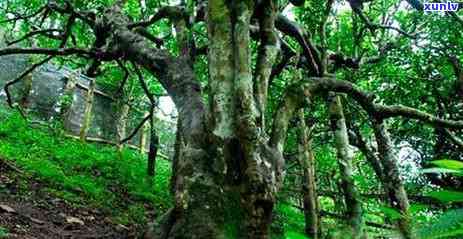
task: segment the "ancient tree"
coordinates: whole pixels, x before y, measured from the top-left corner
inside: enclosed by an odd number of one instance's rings
[[[314,104],[324,104],[328,94],[341,93],[356,102],[365,112],[374,128],[379,155],[368,155],[377,170],[391,206],[401,212],[400,231],[407,238],[412,238],[408,216],[408,199],[397,170],[396,153],[392,149],[385,122],[388,118],[399,117],[413,119],[437,127],[456,130],[463,129],[463,122],[443,119],[410,107],[377,103],[375,95],[365,92],[350,81],[335,78],[336,69],[345,68],[357,69],[364,64],[373,64],[388,50],[378,49],[377,55],[370,58],[361,56],[351,57],[326,49],[325,29],[334,1],[321,1],[326,11],[322,15],[318,38],[322,43],[314,43],[315,36],[310,36],[303,26],[282,14],[282,10],[289,4],[285,1],[269,0],[240,0],[180,1],[179,5],[159,6],[153,15],[135,21],[125,10],[127,0],[118,0],[111,4],[93,9],[67,1],[50,1],[28,13],[17,12],[6,22],[25,21],[35,22],[29,33],[14,43],[37,37],[46,38],[56,43],[53,47],[11,45],[0,50],[0,55],[25,54],[44,56],[21,76],[9,82],[5,87],[10,105],[16,107],[10,96],[8,89],[37,67],[56,58],[71,60],[70,56],[81,58],[86,62],[87,75],[95,75],[103,65],[117,63],[117,67],[126,68],[138,78],[149,100],[154,104],[155,100],[145,85],[147,75],[158,81],[173,100],[179,113],[172,189],[175,200],[174,207],[158,220],[146,235],[146,238],[224,238],[231,233],[240,233],[239,238],[268,238],[273,209],[284,178],[285,159],[283,154],[290,121],[302,109]],[[361,209],[349,171],[349,154],[346,150],[350,143],[340,99],[338,95],[331,100],[333,131],[337,141],[339,161],[344,176],[343,191],[348,209],[353,234],[361,234]],[[272,83],[285,68],[302,69],[303,77],[286,86],[274,109],[270,109],[269,96]],[[398,28],[372,22],[363,12],[361,1],[348,1],[363,27],[362,34],[379,30],[393,31],[405,37],[415,37]],[[167,19],[173,27],[177,51],[173,52],[163,47],[164,40],[153,33],[153,27]],[[200,82],[195,71],[195,62],[206,55],[208,73],[207,82]],[[307,190],[307,201],[311,214],[306,217],[316,223],[313,184],[309,183]],[[76,41],[74,32],[84,30],[93,43],[85,45]],[[207,42],[202,45],[197,42],[198,26],[205,26],[201,33],[206,34]],[[309,158],[303,164],[310,168],[310,148],[301,148],[302,154]],[[51,22],[46,19],[52,16],[60,16],[62,20]],[[312,173],[308,167],[303,173],[309,181]],[[306,132],[302,130],[301,141],[308,143]],[[294,48],[283,38],[289,38],[298,45]],[[305,2],[290,0],[297,7]],[[316,234],[316,228],[307,228],[309,233]],[[154,154],[157,146],[153,143],[150,147]],[[231,224],[239,224],[237,228],[225,227]]]

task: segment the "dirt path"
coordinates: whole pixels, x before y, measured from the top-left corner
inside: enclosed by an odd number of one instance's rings
[[[128,238],[136,238],[134,230],[121,225],[116,225],[110,221],[111,220],[96,209],[82,208],[75,208],[64,201],[53,196],[43,190],[44,186],[38,182],[25,180],[14,166],[6,163],[0,159],[0,227],[8,229],[8,234],[7,238],[30,239],[64,239],[115,238],[119,239]]]

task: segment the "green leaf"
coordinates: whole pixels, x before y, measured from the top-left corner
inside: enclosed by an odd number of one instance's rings
[[[393,220],[400,219],[402,217],[400,213],[396,210],[392,208],[385,206],[381,206],[379,209],[387,216],[391,219]]]
[[[453,169],[443,168],[426,168],[428,169],[423,169],[422,168],[421,173],[433,173],[438,174],[443,173],[460,174],[462,173],[462,171]]]
[[[435,165],[441,168],[449,169],[454,170],[463,170],[463,162],[455,160],[434,160],[436,161],[431,161],[431,164]]]
[[[451,202],[463,202],[463,192],[453,191],[447,190],[444,190],[440,191],[436,191],[428,193],[427,196],[434,198],[442,202],[448,203]]]
[[[417,213],[428,208],[428,205],[424,204],[411,204],[410,207],[410,212],[413,213]]]

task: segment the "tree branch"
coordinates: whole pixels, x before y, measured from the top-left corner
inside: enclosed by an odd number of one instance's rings
[[[315,95],[325,94],[330,91],[338,92],[347,94],[359,103],[366,112],[374,119],[381,121],[388,118],[395,117],[400,117],[414,119],[433,126],[438,127],[456,129],[463,129],[463,121],[459,121],[447,120],[436,117],[428,113],[420,111],[414,108],[400,105],[394,105],[388,106],[374,103],[375,95],[363,91],[357,86],[350,82],[327,77],[312,77],[301,82],[298,82],[289,87],[286,91],[283,98],[275,112],[272,132],[269,144],[279,150],[283,150],[283,145],[285,141],[289,121],[296,110],[306,105]]]
[[[0,21],[0,24],[22,20],[26,19],[31,18],[38,15],[43,11],[46,9],[47,9],[47,5],[40,7],[36,12],[34,12],[28,15],[22,16],[24,15],[20,15],[14,18],[9,19],[2,21]]]
[[[407,37],[412,39],[416,39],[416,35],[411,35],[413,34],[408,33],[401,29],[396,27],[387,25],[383,25],[371,22],[369,18],[365,15],[361,8],[362,8],[362,3],[359,4],[358,2],[362,2],[363,1],[353,0],[348,0],[352,9],[360,18],[371,31],[373,34],[375,30],[380,29],[393,30]]]
[[[188,16],[183,8],[179,6],[165,6],[160,9],[157,13],[150,17],[150,19],[146,21],[143,21],[129,24],[127,27],[130,29],[137,28],[135,27],[140,27],[144,28],[154,24],[158,21],[164,18],[173,19],[180,18],[184,18],[188,20]]]
[[[458,137],[453,133],[450,130],[446,129],[445,128],[444,132],[449,139],[455,144],[461,148],[463,149],[463,139],[462,139]]]
[[[96,57],[96,53],[88,50],[87,49],[73,48],[54,49],[52,48],[3,48],[5,49],[0,49],[0,56],[8,55],[21,54],[35,54],[40,55],[59,56],[63,56],[78,55],[84,57],[90,58],[92,57]]]
[[[295,51],[292,50],[288,43],[287,43],[282,39],[280,37],[281,52],[282,56],[280,61],[275,65],[274,66],[271,72],[268,85],[271,86],[275,78],[287,67],[290,62],[291,58],[296,55]]]
[[[160,38],[156,37],[150,33],[147,29],[140,27],[136,27],[135,29],[134,27],[134,32],[135,32],[151,41],[156,44],[157,47],[161,47],[164,43],[164,40]]]
[[[139,81],[140,84],[145,94],[148,98],[153,108],[153,105],[154,107],[156,103],[156,99],[155,99],[153,94],[149,91],[148,85],[146,83],[142,74],[140,70],[134,62],[133,65],[133,66],[138,77]]]
[[[378,119],[384,119],[394,117],[403,117],[418,120],[431,125],[446,128],[463,129],[463,121],[457,121],[441,119],[430,114],[410,107],[399,105],[393,105],[389,106],[373,103],[375,96],[363,91],[351,82],[341,80],[337,80],[333,78],[311,78],[310,81],[314,83],[308,84],[308,88],[303,90],[310,95],[318,94],[316,92],[322,92],[333,91],[346,93],[358,102],[371,117]]]
[[[276,20],[275,24],[277,29],[290,36],[296,39],[300,46],[302,47],[304,55],[308,62],[310,70],[317,76],[320,76],[320,71],[319,67],[320,63],[319,53],[315,47],[310,41],[306,40],[306,35],[301,27],[296,23],[291,21],[283,15],[279,14]]]
[[[49,56],[47,57],[41,61],[35,64],[30,67],[19,76],[15,79],[7,82],[4,87],[4,91],[5,91],[7,97],[7,101],[8,105],[12,108],[14,108],[12,99],[11,95],[9,91],[9,87],[19,82],[25,78],[23,77],[25,77],[31,73],[37,68],[41,66],[51,60],[55,56]]]
[[[124,76],[121,83],[119,87],[116,91],[116,95],[120,95],[122,92],[125,85],[128,80],[130,73],[126,66],[119,60],[117,60],[117,63],[120,68],[124,71]]]
[[[260,44],[258,49],[258,53],[255,72],[254,75],[254,95],[260,115],[258,121],[262,128],[264,128],[265,122],[264,116],[267,103],[268,87],[273,65],[278,54],[280,41],[275,31],[275,23],[278,1],[272,0],[265,0],[256,8],[258,9],[255,15],[258,17],[260,34]]]
[[[127,142],[132,139],[143,126],[146,122],[147,121],[151,118],[151,112],[150,110],[150,114],[147,115],[138,125],[132,132],[131,134],[122,140],[121,139],[120,144],[123,144]]]
[[[452,65],[454,72],[454,74],[457,80],[455,85],[456,87],[456,93],[461,97],[463,97],[463,68],[459,60],[456,56],[449,56],[449,60]]]
[[[40,30],[32,31],[28,33],[22,37],[18,39],[7,43],[8,46],[10,46],[14,44],[18,43],[36,35],[44,35],[48,37],[46,34],[47,33],[61,32],[61,30],[59,29],[43,29],[45,30]],[[60,36],[59,38],[61,39]]]

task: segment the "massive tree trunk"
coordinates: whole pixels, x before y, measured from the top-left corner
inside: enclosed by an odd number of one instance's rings
[[[331,121],[331,127],[334,134],[334,139],[336,147],[339,167],[340,168],[341,184],[342,190],[344,194],[348,223],[351,230],[351,234],[352,238],[359,238],[363,235],[362,228],[363,223],[362,220],[362,210],[358,194],[354,183],[352,163],[353,156],[350,147],[346,123],[343,111],[342,103],[340,97],[334,93],[330,92],[329,101],[329,110]]]
[[[225,165],[206,126],[206,110],[201,95],[201,87],[195,76],[189,60],[186,56],[172,57],[165,51],[156,48],[142,37],[125,28],[127,20],[119,14],[109,14],[102,25],[112,27],[112,42],[109,44],[128,60],[135,62],[157,77],[172,98],[178,110],[181,123],[178,127],[181,132],[181,144],[178,148],[178,160],[176,164],[176,179],[174,183],[175,192],[174,199],[174,207],[147,233],[146,238],[224,238],[224,195],[225,189],[223,185]]]
[[[167,77],[178,75],[175,80],[169,79],[161,80],[173,98],[179,110],[181,123],[177,137],[175,164],[175,177],[173,181],[173,188],[175,196],[175,208],[168,213],[155,229],[150,238],[225,238],[226,235],[241,238],[269,238],[269,230],[276,193],[282,180],[282,153],[271,148],[268,144],[263,129],[262,109],[265,109],[266,87],[270,73],[268,69],[258,70],[256,74],[260,75],[260,90],[255,89],[251,68],[250,41],[250,20],[253,13],[254,6],[252,1],[231,2],[217,0],[209,2],[207,10],[209,42],[208,54],[209,64],[210,105],[208,110],[203,106],[199,93],[200,89],[193,77],[190,66],[188,64],[190,81],[186,82],[185,75],[178,74],[178,69],[187,67],[183,64],[167,68]],[[269,41],[270,47],[262,46],[264,52],[269,52],[270,58],[258,63],[263,67],[272,66],[275,55],[273,47],[274,41]],[[274,17],[275,5],[274,1],[265,1],[264,16]],[[194,86],[194,91],[188,94],[190,100],[185,103],[176,91],[185,91],[185,86]],[[134,59],[144,63],[149,71],[154,67],[141,57]],[[196,107],[190,98],[197,98]],[[209,117],[205,117],[205,111],[210,111]],[[172,82],[185,82],[185,84],[172,84]],[[272,29],[264,34],[274,34]],[[144,46],[137,48],[145,49],[150,47]],[[269,24],[263,20],[262,25]],[[148,58],[154,54],[147,54]]]
[[[316,189],[315,166],[315,160],[312,148],[312,139],[311,139],[309,126],[305,122],[304,112],[302,109],[299,116],[298,137],[298,160],[303,174],[302,181],[303,204],[304,208],[305,226],[305,231],[308,236],[313,239],[318,239],[321,233],[319,217],[318,198]]]

